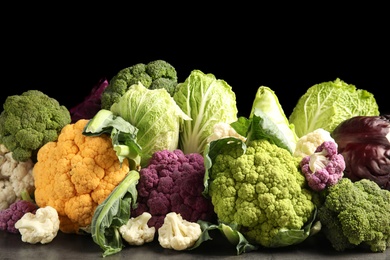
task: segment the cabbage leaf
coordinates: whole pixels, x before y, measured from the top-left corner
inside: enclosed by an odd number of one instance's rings
[[[225,81],[221,79],[217,79],[213,74],[206,74],[199,70],[193,70],[184,82],[177,84],[177,91],[173,97],[177,104],[187,116],[193,120],[183,121],[183,128],[179,137],[179,147],[185,154],[192,153],[203,153],[207,143],[207,139],[213,132],[213,128],[216,123],[231,123],[237,120],[238,108],[237,110],[236,97],[231,86]]]
[[[296,134],[300,137],[319,128],[332,132],[336,126],[345,120],[355,116],[375,116],[379,115],[378,105],[372,93],[362,89],[357,89],[355,85],[348,84],[338,78],[335,80],[314,85],[307,90],[305,94],[301,96],[289,117],[289,122],[294,125]]]
[[[183,120],[192,120],[180,108],[175,101],[165,89],[148,89],[140,83],[132,85],[111,107],[110,111],[116,115],[121,117],[132,125],[138,129],[137,138],[137,142],[141,147],[141,167],[146,166],[154,152],[166,149],[172,151],[178,147],[179,137],[180,125]]]

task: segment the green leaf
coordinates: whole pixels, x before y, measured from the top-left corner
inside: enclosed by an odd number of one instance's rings
[[[123,244],[119,231],[119,227],[127,223],[130,217],[131,209],[135,207],[138,193],[137,192],[136,186],[140,177],[139,172],[131,170],[122,181],[101,204],[99,204],[94,213],[91,224],[91,233],[94,242],[99,245],[104,252],[103,257],[114,254],[122,250]]]
[[[83,134],[87,136],[98,136],[104,134],[109,134],[112,140],[112,144],[114,149],[121,164],[123,163],[123,160],[127,158],[129,162],[130,169],[138,170],[140,168],[141,156],[141,146],[137,143],[137,139],[138,129],[127,121],[122,118],[122,117],[114,115],[110,110],[101,109],[86,125],[83,130]]]

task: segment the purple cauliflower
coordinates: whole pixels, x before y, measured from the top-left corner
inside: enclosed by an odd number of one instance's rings
[[[326,141],[318,146],[313,154],[306,156],[301,160],[300,165],[302,171],[308,183],[309,187],[313,190],[318,192],[324,190],[325,188],[335,184],[343,177],[343,172],[345,169],[345,163],[343,155],[339,154],[337,150],[337,144],[333,141]]]
[[[132,217],[138,216],[145,212],[149,212],[152,216],[148,223],[149,226],[154,226],[157,230],[162,226],[166,214],[173,212],[181,214],[182,218],[191,222],[195,222],[199,220],[210,221],[215,217],[215,215],[211,201],[202,195],[204,188],[203,182],[205,171],[203,155],[196,153],[184,154],[181,150],[177,149],[173,151],[165,150],[155,152],[152,156],[147,167],[141,169],[139,182],[137,185],[138,194],[137,201],[137,206],[132,213]]]
[[[8,208],[0,211],[0,230],[2,230],[6,231],[10,233],[19,233],[19,230],[15,228],[15,224],[18,220],[22,218],[24,214],[30,212],[34,214],[38,208],[38,207],[34,202],[25,200],[18,200],[10,205]]]

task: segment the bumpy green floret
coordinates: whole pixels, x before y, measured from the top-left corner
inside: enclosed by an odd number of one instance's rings
[[[57,100],[48,96],[42,92],[37,90],[30,90],[18,95],[8,96],[3,105],[3,110],[0,116],[0,143],[3,143],[5,147],[13,153],[13,158],[18,161],[27,161],[29,158],[34,159],[36,152],[46,143],[57,139],[59,133],[63,127],[71,122],[70,111],[64,106],[60,105]]]
[[[318,217],[322,224],[322,230],[335,249],[339,251],[357,247],[369,248],[373,252],[384,252],[390,245],[390,191],[381,188],[373,181],[366,179],[354,182],[347,178],[342,178],[336,185],[332,186],[328,189],[324,204],[318,209]]]
[[[175,68],[169,63],[163,60],[155,60],[146,64],[142,63],[139,63],[121,70],[110,80],[109,84],[102,94],[101,99],[101,105],[103,109],[110,109],[111,105],[119,100],[129,88],[131,86],[140,82],[147,88],[152,89],[164,88],[172,96],[176,91],[176,87],[178,83],[177,72]]]
[[[301,229],[312,215],[315,206],[311,200],[311,191],[305,188],[306,183],[304,177],[299,170],[299,159],[292,156],[290,152],[273,144],[266,140],[258,140],[250,142],[244,155],[236,157],[240,149],[237,145],[237,150],[231,149],[226,153],[221,153],[216,157],[211,169],[209,191],[215,211],[222,222],[229,223],[235,223],[241,227],[239,231],[243,233],[249,241],[268,247],[272,245],[272,240],[281,229]]]

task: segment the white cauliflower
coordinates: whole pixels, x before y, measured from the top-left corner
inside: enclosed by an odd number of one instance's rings
[[[140,215],[134,218],[130,218],[126,224],[121,226],[119,230],[123,239],[127,241],[131,245],[142,245],[145,243],[151,242],[154,240],[155,232],[155,227],[148,227],[148,222],[152,216],[149,212],[145,212]]]
[[[181,215],[175,212],[170,212],[165,216],[163,225],[158,229],[158,240],[160,244],[163,248],[178,250],[184,250],[189,248],[194,245],[201,235],[202,231],[200,225],[197,223],[184,220]]]
[[[0,144],[0,210],[6,209],[14,202],[22,198],[22,192],[27,192],[31,195],[33,193],[35,188],[34,184],[34,180],[32,172],[34,165],[31,159],[24,162],[20,162],[13,159],[12,154],[3,144]]]
[[[233,127],[229,124],[224,122],[218,122],[220,123],[216,123],[213,128],[213,134],[208,137],[207,142],[209,143],[212,141],[228,137],[234,137],[240,139],[244,142],[246,141],[246,138],[237,133]]]
[[[30,212],[24,214],[15,224],[15,228],[19,230],[19,231],[22,236],[22,241],[27,243],[34,244],[38,243],[45,244],[49,243],[57,236],[59,229],[60,222],[59,218],[58,213],[52,206],[47,206],[42,208],[37,209],[36,213],[34,214]]]
[[[312,155],[315,152],[316,148],[326,141],[332,141],[336,143],[334,139],[331,136],[330,132],[321,128],[319,128],[299,138],[299,140],[297,141],[295,150],[293,155],[296,157],[300,157],[304,158],[304,157]]]

